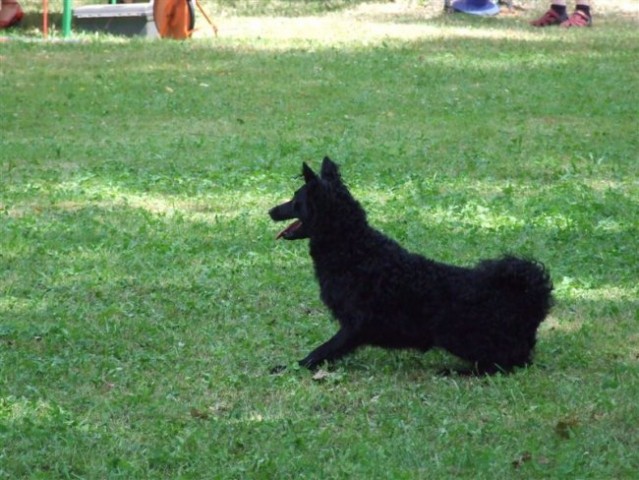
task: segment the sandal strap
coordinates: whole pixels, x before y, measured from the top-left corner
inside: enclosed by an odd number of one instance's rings
[[[562,26],[568,27],[573,26],[587,26],[591,25],[591,17],[583,11],[579,10],[575,10],[566,21],[562,22]]]
[[[533,25],[542,27],[546,26],[557,25],[568,19],[562,16],[553,9],[549,9],[538,19],[530,23]]]

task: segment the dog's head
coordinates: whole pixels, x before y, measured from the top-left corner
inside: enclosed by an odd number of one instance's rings
[[[292,199],[271,209],[268,213],[274,221],[296,220],[278,234],[277,239],[295,240],[309,238],[324,226],[338,227],[340,217],[353,217],[353,215],[344,215],[348,205],[354,205],[358,211],[357,218],[364,215],[358,203],[353,199],[341,180],[338,166],[327,157],[324,157],[319,176],[304,162],[302,166],[302,173],[305,184],[296,191]]]

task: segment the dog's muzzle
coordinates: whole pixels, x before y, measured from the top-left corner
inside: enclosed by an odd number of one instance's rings
[[[277,234],[276,239],[294,240],[308,238],[305,226],[301,220],[297,219],[296,220]],[[288,202],[273,208],[269,211],[270,218],[275,221],[283,221],[293,219],[296,217],[293,213],[292,202]]]

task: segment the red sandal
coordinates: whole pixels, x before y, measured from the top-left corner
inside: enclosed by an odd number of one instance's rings
[[[531,25],[537,27],[545,27],[550,26],[559,25],[568,20],[568,16],[564,13],[563,16],[552,9],[548,9],[540,18],[531,22]]]
[[[592,24],[592,20],[591,16],[580,10],[575,10],[570,16],[567,20],[563,21],[559,26],[567,28],[574,27],[590,27]]]
[[[12,17],[6,20],[0,20],[0,29],[5,29],[13,26],[19,23],[24,17],[24,13],[20,5],[16,2],[4,2],[3,5],[5,8],[9,5],[15,5],[16,7],[15,11]]]

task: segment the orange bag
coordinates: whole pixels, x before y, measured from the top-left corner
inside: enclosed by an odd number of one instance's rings
[[[155,0],[153,8],[154,19],[157,30],[162,38],[185,39],[191,37],[194,28],[195,20],[195,16],[193,0]]]

